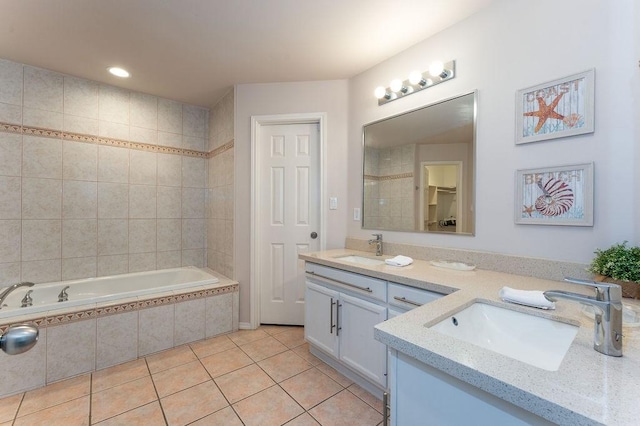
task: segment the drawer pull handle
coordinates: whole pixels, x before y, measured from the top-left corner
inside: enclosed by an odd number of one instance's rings
[[[423,305],[422,304],[405,298],[406,297],[402,297],[394,296],[394,299],[411,305],[419,307]]]
[[[333,301],[335,300],[333,298],[329,298],[331,299],[330,306],[330,334],[333,334],[333,330],[336,326],[337,325],[333,324],[333,306],[337,304],[338,303]]]
[[[307,274],[314,275],[316,276],[338,284],[346,286],[370,293],[374,291],[370,289],[372,288],[366,287],[367,288],[362,287],[342,281],[326,277],[315,273],[315,272],[311,271],[307,271]]]

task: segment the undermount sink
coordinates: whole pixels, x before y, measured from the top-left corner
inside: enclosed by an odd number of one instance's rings
[[[339,260],[352,263],[370,266],[374,266],[381,265],[385,263],[383,260],[376,259],[355,255],[348,255],[344,256],[335,258]]]
[[[572,325],[503,308],[477,302],[470,306],[429,327],[433,330],[501,354],[537,367],[550,371],[557,371],[562,361],[577,333],[579,327]]]

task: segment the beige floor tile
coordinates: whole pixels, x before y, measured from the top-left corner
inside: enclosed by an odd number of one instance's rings
[[[204,357],[230,349],[237,347],[226,335],[222,335],[190,344],[191,349],[192,349],[198,358],[204,358]]]
[[[343,390],[343,387],[321,372],[317,368],[313,368],[280,383],[281,387],[298,402],[301,406],[307,410]]]
[[[92,373],[92,392],[96,392],[147,376],[150,374],[146,363],[144,359],[140,359],[111,367]]]
[[[268,337],[268,335],[265,331],[258,329],[254,330],[241,330],[227,335],[235,344],[239,346],[245,344],[261,339]]]
[[[16,416],[19,407],[23,399],[24,394],[21,393],[16,395],[0,399],[0,423],[7,422],[11,422]]]
[[[17,418],[13,425],[22,426],[30,425],[37,426],[45,425],[50,426],[67,426],[71,425],[76,426],[89,425],[90,396],[85,396],[46,409],[35,412],[26,416]]]
[[[324,363],[319,363],[316,367],[325,374],[332,378],[335,381],[345,388],[350,386],[354,382],[343,375],[333,368],[328,365]]]
[[[226,426],[243,426],[242,421],[238,417],[233,409],[229,406],[197,421],[190,424],[190,426],[213,426],[217,425]]]
[[[69,401],[91,394],[91,376],[88,374],[59,382],[31,391],[25,393],[18,415],[20,417]]]
[[[168,369],[152,375],[156,390],[160,398],[167,396],[174,393],[204,382],[210,380],[211,377],[199,361],[194,361],[189,363]]]
[[[214,378],[246,366],[252,364],[253,362],[241,349],[237,348],[218,353],[201,359],[201,362],[210,374]]]
[[[146,357],[146,359],[149,369],[152,374],[192,361],[194,361],[198,358],[196,356],[188,345],[184,345]]]
[[[167,421],[170,426],[177,425],[185,425],[189,423],[202,418],[229,405],[216,385],[212,381],[208,381],[161,399],[161,404]]]
[[[270,325],[262,325],[257,329],[264,331],[270,335],[275,335],[283,332],[286,331],[299,328],[298,326],[290,326]]]
[[[309,412],[322,426],[340,426],[344,425],[357,426],[369,426],[378,425],[382,420],[382,415],[346,389],[313,408]]]
[[[126,383],[92,394],[91,409],[93,422],[98,422],[123,413],[151,402],[158,399],[152,381],[150,377],[144,377],[134,381]]]
[[[276,334],[274,337],[282,343],[289,348],[294,348],[304,344],[305,343],[304,336],[304,331],[303,327],[297,327],[297,328],[285,331],[281,333]]]
[[[383,412],[383,405],[382,401],[366,390],[355,383],[348,387],[348,390],[361,399],[369,405],[376,410],[381,413]]]
[[[287,351],[258,362],[258,365],[274,380],[278,383],[284,380],[311,368],[313,366],[289,349],[288,351]]]
[[[304,359],[311,364],[315,366],[320,364],[323,362],[311,353],[309,349],[309,343],[304,343],[304,344],[294,348],[293,351]]]
[[[286,346],[274,338],[269,336],[269,337],[262,339],[240,346],[241,349],[252,359],[257,362],[282,352],[289,350]]]
[[[286,423],[286,426],[320,426],[320,424],[310,415],[306,412],[301,415],[290,421],[290,422]]]
[[[101,426],[143,426],[150,425],[157,426],[166,424],[162,410],[158,401],[153,402],[145,405],[98,423]]]
[[[235,409],[245,425],[250,426],[254,425],[258,426],[267,425],[281,425],[301,414],[305,411],[285,392],[278,386],[273,386],[232,405]]]
[[[246,367],[216,378],[215,381],[227,399],[232,404],[238,401],[263,390],[275,384],[275,382],[261,369],[257,365],[253,364]]]

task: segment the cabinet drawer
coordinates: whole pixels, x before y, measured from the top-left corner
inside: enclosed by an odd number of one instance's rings
[[[388,301],[389,305],[397,306],[406,309],[412,309],[433,301],[443,297],[444,295],[426,290],[423,290],[407,286],[390,282],[388,286]]]
[[[386,281],[321,265],[307,262],[305,268],[309,278],[317,278],[319,282],[330,285],[342,291],[348,291],[358,295],[364,296],[386,302]]]

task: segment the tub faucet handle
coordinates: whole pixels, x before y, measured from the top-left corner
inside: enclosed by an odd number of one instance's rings
[[[59,293],[58,298],[58,302],[63,302],[68,301],[68,293],[65,291],[71,287],[67,286],[63,288],[63,290]]]
[[[33,302],[33,300],[31,296],[31,294],[33,291],[34,290],[29,290],[26,294],[21,301],[21,306],[22,308],[32,306]]]

